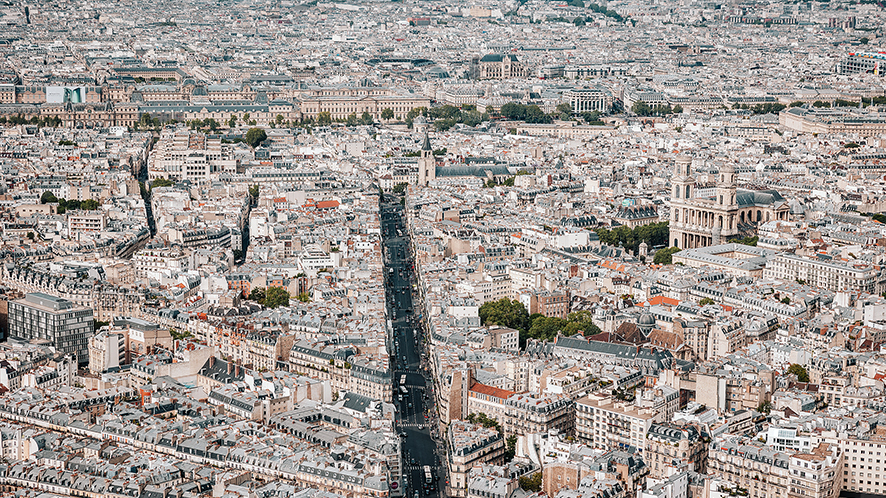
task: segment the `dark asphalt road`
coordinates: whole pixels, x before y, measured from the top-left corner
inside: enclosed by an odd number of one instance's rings
[[[412,264],[408,239],[397,234],[398,228],[405,236],[405,222],[399,205],[384,203],[382,207],[382,233],[385,246],[385,273],[388,284],[386,288],[388,301],[391,311],[394,335],[393,352],[394,404],[398,407],[397,430],[406,435],[403,439],[403,467],[405,482],[397,485],[406,487],[404,495],[409,498],[422,497],[432,497],[441,496],[439,490],[445,482],[445,474],[440,468],[441,456],[438,452],[437,445],[430,435],[429,422],[434,415],[434,399],[425,380],[422,359],[423,343],[417,314],[412,301]],[[432,486],[426,486],[423,469],[426,465],[431,467],[434,480]],[[400,379],[405,374],[407,394],[402,394]]]

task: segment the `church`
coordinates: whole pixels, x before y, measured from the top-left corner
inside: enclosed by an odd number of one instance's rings
[[[717,184],[712,193],[709,188],[697,193],[697,185],[691,169],[692,157],[680,156],[676,159],[671,183],[670,236],[671,245],[683,249],[704,247],[724,243],[732,239],[755,236],[758,224],[773,220],[789,220],[791,206],[776,190],[746,190],[736,188],[736,175],[734,167],[728,163],[720,168]]]
[[[426,132],[420,152],[418,163],[416,184],[425,186],[438,179],[451,179],[468,178],[479,179],[484,181],[489,180],[501,181],[506,178],[514,175],[506,164],[489,164],[484,161],[476,164],[438,165],[433,155],[432,149],[429,138]],[[525,169],[522,164],[519,169]]]

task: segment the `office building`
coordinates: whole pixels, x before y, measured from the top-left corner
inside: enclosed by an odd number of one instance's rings
[[[42,293],[29,293],[22,299],[9,302],[9,330],[12,337],[33,341],[46,341],[60,352],[77,355],[78,363],[85,364],[89,361],[88,342],[94,331],[93,311],[88,308],[75,306],[72,301]]]

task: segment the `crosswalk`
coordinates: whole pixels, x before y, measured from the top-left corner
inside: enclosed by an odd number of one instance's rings
[[[403,467],[404,472],[405,471],[423,471],[423,466],[419,465],[409,465]],[[442,469],[442,466],[435,465],[430,467],[433,472],[439,469]]]
[[[398,423],[397,426],[401,428],[407,427],[410,428],[417,428],[421,425],[422,427],[426,427],[426,424],[412,423]]]

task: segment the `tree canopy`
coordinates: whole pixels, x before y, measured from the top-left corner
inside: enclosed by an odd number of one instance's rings
[[[483,325],[491,325],[493,324],[516,329],[524,333],[530,328],[529,315],[524,305],[520,301],[504,298],[497,301],[491,301],[483,304],[479,310],[479,316]]]
[[[265,288],[253,288],[249,294],[248,299],[257,303],[263,304],[265,300]]]
[[[247,144],[254,148],[256,147],[266,140],[267,138],[266,132],[260,128],[250,128],[247,133],[245,139]]]
[[[281,287],[271,287],[267,288],[255,288],[251,290],[248,298],[268,308],[276,308],[282,306],[288,306],[290,301],[290,293],[285,289]]]
[[[661,246],[667,244],[669,233],[668,222],[658,222],[640,226],[633,229],[623,225],[611,229],[603,228],[599,228],[595,230],[600,239],[601,243],[613,246],[620,245],[632,253],[636,253],[638,247],[641,242],[645,242],[650,247]]]
[[[164,178],[157,178],[151,183],[151,187],[152,189],[158,187],[169,187],[174,185],[176,183],[171,180]]]
[[[799,382],[809,382],[810,378],[807,369],[803,366],[799,364],[791,364],[787,370],[787,374],[793,374],[797,376]]]
[[[281,306],[288,306],[290,301],[290,293],[285,289],[281,287],[269,287],[266,291],[266,295],[264,305],[268,308],[277,308]]]
[[[663,249],[656,251],[653,261],[654,264],[660,264],[667,265],[672,264],[672,256],[681,250],[677,247],[671,247]]]
[[[41,204],[54,203],[58,202],[58,200],[55,195],[51,192],[49,191],[45,191],[41,196],[40,200]]]
[[[678,110],[668,105],[661,105],[649,106],[645,101],[636,101],[631,108],[631,112],[639,116],[659,116],[677,113],[681,113],[683,110],[681,106]]]
[[[537,472],[529,476],[523,476],[519,477],[519,484],[522,490],[535,493],[540,492],[542,487],[542,472]]]
[[[87,210],[97,210],[100,206],[100,202],[92,199],[88,199],[80,202],[80,209]]]
[[[526,334],[521,334],[521,344],[525,344],[525,340],[529,338],[545,341],[549,341],[555,339],[558,333],[568,336],[574,335],[578,333],[588,336],[599,334],[602,330],[592,322],[592,314],[588,311],[578,311],[568,315],[566,319],[562,319],[557,317],[548,317],[538,314],[531,315],[531,325]]]
[[[759,236],[755,236],[751,237],[746,237],[738,239],[733,240],[732,242],[744,245],[751,246],[756,246],[759,240]]]
[[[508,119],[522,121],[530,124],[535,123],[545,124],[553,121],[552,117],[545,114],[543,110],[537,105],[527,105],[510,102],[501,106],[500,115]]]

